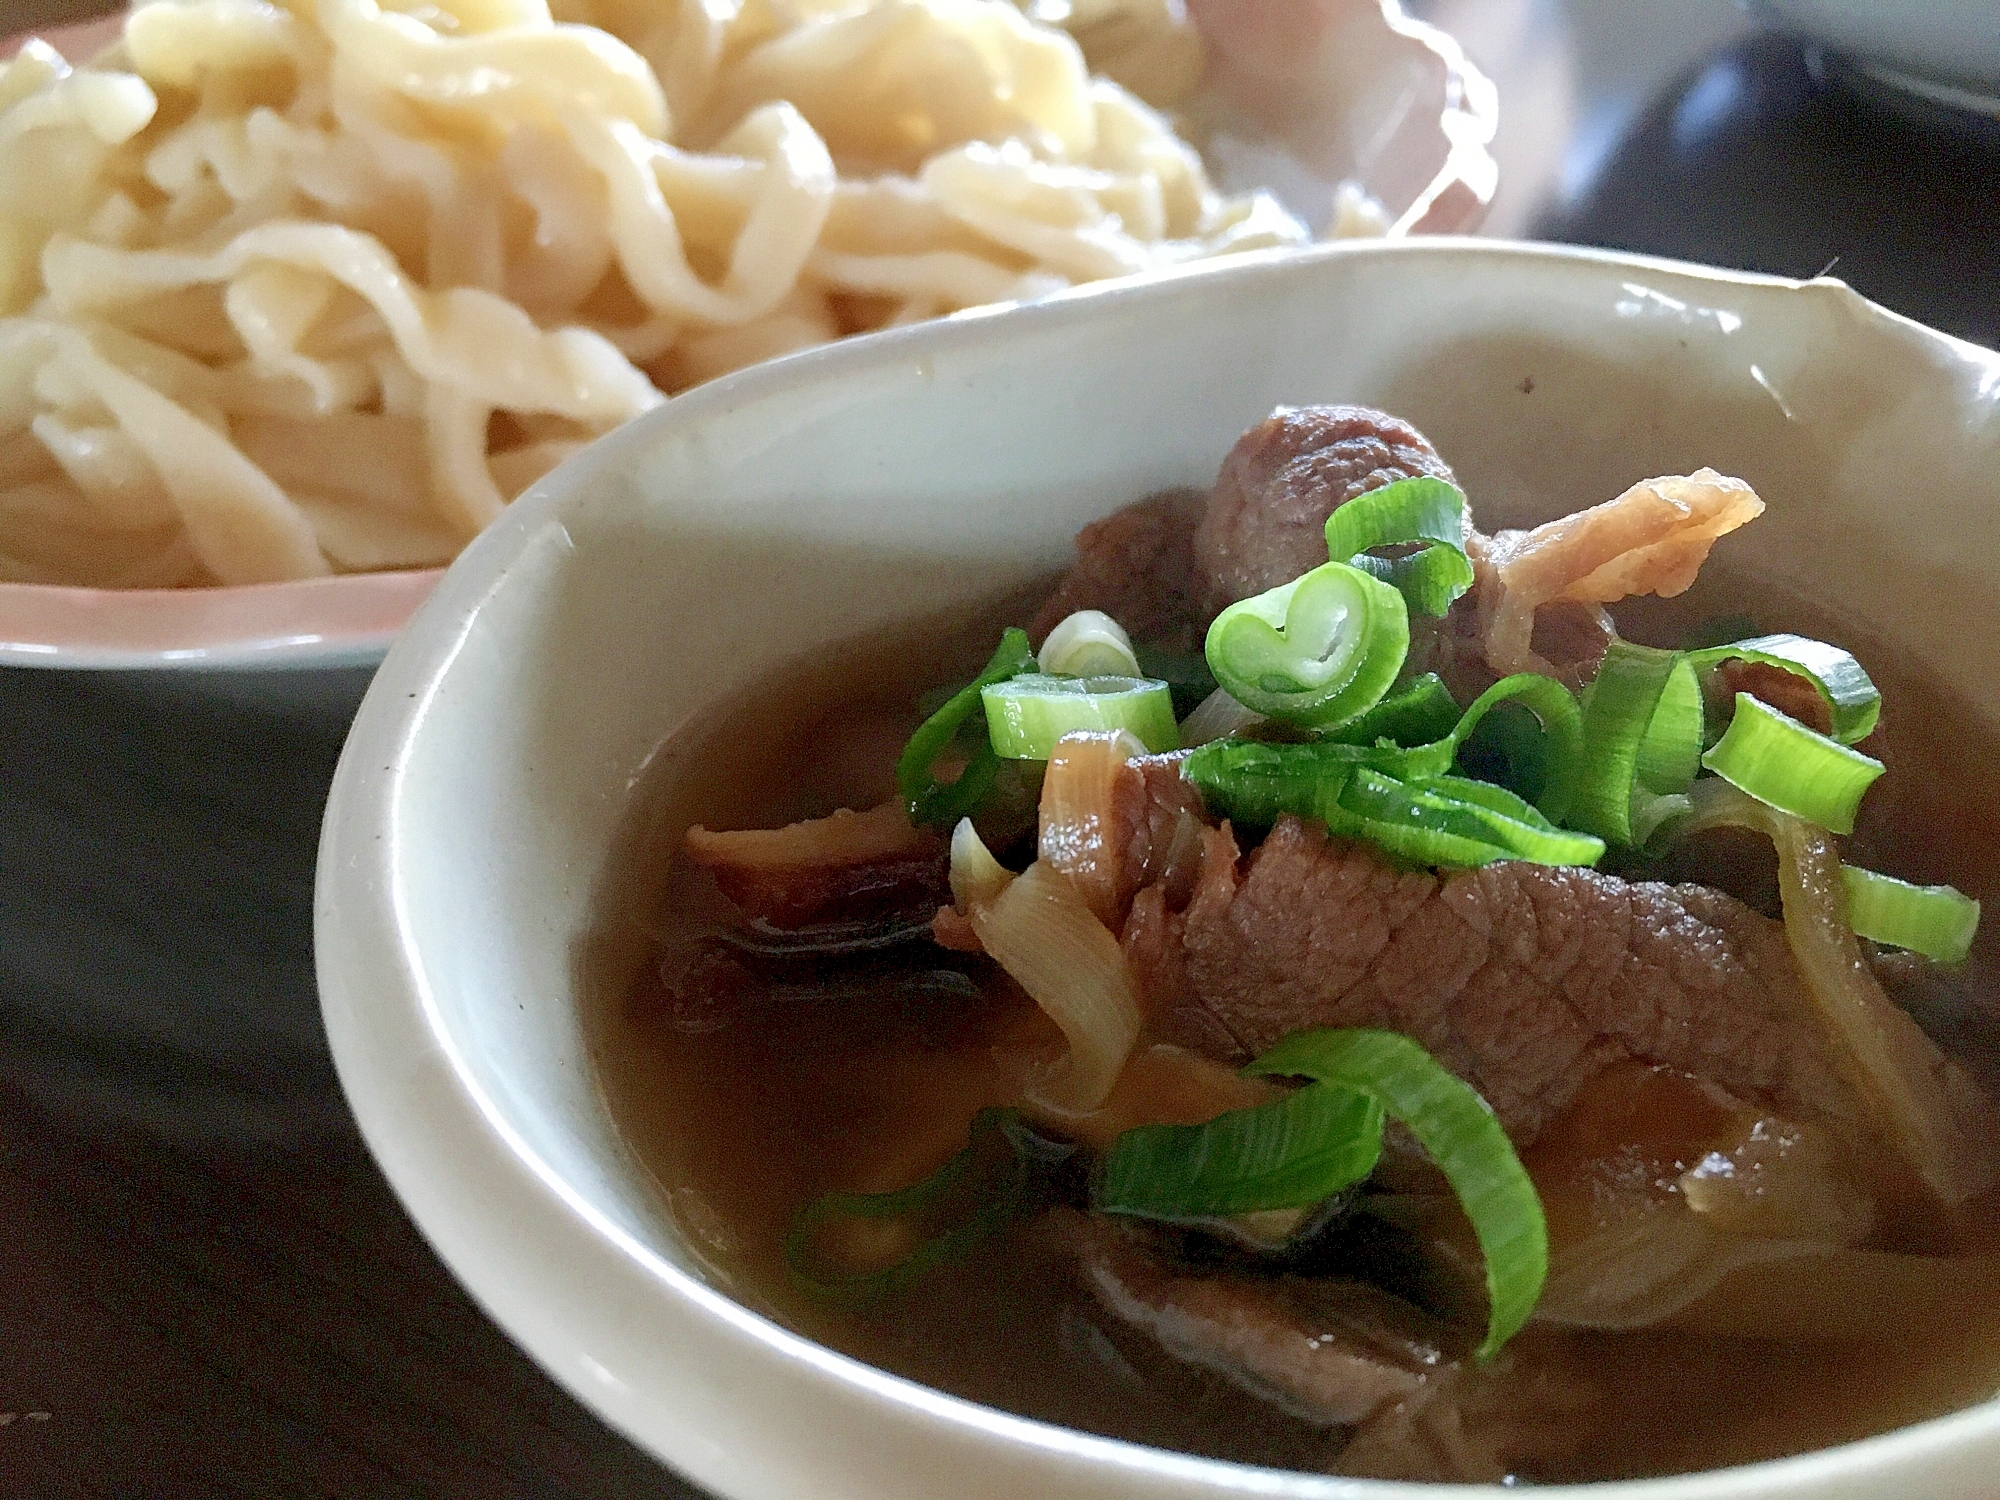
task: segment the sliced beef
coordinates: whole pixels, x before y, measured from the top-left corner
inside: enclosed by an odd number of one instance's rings
[[[698,826],[688,832],[685,845],[691,858],[710,872],[725,895],[749,918],[777,929],[839,926],[918,916],[926,918],[948,894],[948,852],[943,840],[930,830],[912,826],[899,801],[890,801],[866,812],[845,811],[778,829],[717,832]]]
[[[1724,716],[1733,711],[1735,695],[1741,691],[1823,734],[1831,734],[1832,714],[1810,679],[1779,667],[1742,660],[1726,660],[1715,667],[1709,690],[1720,698]]]
[[[1059,1221],[1091,1291],[1108,1314],[1150,1336],[1172,1358],[1212,1371],[1308,1423],[1351,1430],[1337,1465],[1341,1472],[1417,1480],[1497,1481],[1524,1461],[1580,1444],[1595,1393],[1585,1382],[1509,1352],[1482,1369],[1464,1361],[1477,1332],[1442,1322],[1402,1299],[1363,1282],[1331,1277],[1261,1276],[1174,1264],[1151,1249],[1142,1232],[1101,1216],[1062,1210]]]
[[[1409,424],[1375,409],[1349,406],[1281,408],[1240,438],[1225,460],[1192,544],[1198,584],[1210,615],[1227,604],[1275,588],[1328,561],[1324,530],[1329,515],[1347,500],[1401,479],[1427,474],[1455,484],[1451,470],[1426,439]]]
[[[1209,498],[1202,490],[1173,490],[1131,504],[1084,528],[1075,539],[1079,559],[1037,615],[1030,632],[1037,645],[1066,616],[1080,609],[1097,609],[1115,618],[1135,641],[1173,641],[1192,646],[1198,626],[1205,623],[1196,595],[1193,555],[1195,529]]]
[[[1733,899],[1703,887],[1629,882],[1590,870],[1508,862],[1448,875],[1398,871],[1372,850],[1330,838],[1316,826],[1285,817],[1257,850],[1241,860],[1226,829],[1210,831],[1197,890],[1183,913],[1141,894],[1126,925],[1125,950],[1160,1034],[1220,1056],[1252,1056],[1293,1031],[1319,1027],[1380,1026],[1410,1035],[1482,1092],[1518,1144],[1528,1144],[1596,1072],[1623,1058],[1665,1064],[1802,1119],[1857,1120],[1862,1112],[1814,1026],[1781,928]]]

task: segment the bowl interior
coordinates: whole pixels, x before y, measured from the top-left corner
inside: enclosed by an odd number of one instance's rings
[[[585,1015],[645,955],[649,887],[713,777],[688,759],[718,715],[757,683],[839,646],[978,609],[1064,566],[1078,526],[1158,487],[1208,483],[1236,435],[1279,403],[1360,400],[1415,421],[1457,469],[1484,528],[1537,521],[1608,497],[1639,478],[1709,465],[1750,480],[1771,508],[1728,548],[1775,589],[1828,603],[1861,634],[1925,658],[1963,713],[2000,724],[2000,597],[1987,572],[2000,547],[2000,359],[1896,321],[1833,282],[1795,286],[1607,257],[1434,242],[1270,258],[995,317],[971,315],[867,346],[832,349],[702,390],[604,440],[478,541],[391,655],[360,717],[331,805],[321,878],[321,976],[337,1058],[371,1144],[449,1261],[527,1347],[657,1450],[688,1464],[670,1418],[616,1405],[565,1367],[581,1346],[636,1387],[671,1378],[676,1351],[602,1326],[603,1308],[549,1270],[500,1270],[524,1212],[461,1204],[482,1162],[430,1160],[439,1083],[473,1101],[499,1136],[465,1149],[530,1162],[542,1215],[627,1260],[705,1274],[652,1181],[621,1146],[596,1084]],[[677,1294],[639,1278],[620,1314],[641,1328]],[[1832,1495],[1785,1464],[1739,1494]],[[769,1420],[723,1404],[711,1418],[771,1437]],[[1978,1462],[2000,1462],[2000,1412],[1985,1416]],[[1936,1474],[1973,1475],[1950,1448]],[[443,1059],[431,1074],[409,1060],[430,1050]]]

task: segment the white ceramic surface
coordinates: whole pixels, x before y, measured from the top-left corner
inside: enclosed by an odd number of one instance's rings
[[[643,774],[671,802],[676,735],[751,681],[835,643],[979,599],[1062,567],[1079,524],[1163,485],[1207,482],[1236,435],[1277,403],[1359,398],[1413,418],[1454,464],[1487,526],[1545,517],[1611,495],[1638,477],[1709,463],[1752,480],[1771,509],[1742,539],[1780,580],[1838,596],[1849,614],[1928,654],[1973,712],[2000,723],[2000,358],[1887,315],[1836,282],[1788,283],[1584,252],[1457,241],[1412,241],[1252,259],[993,316],[972,314],[752,370],[697,391],[607,438],[524,497],[461,558],[389,653],[357,719],[331,793],[319,864],[315,941],[325,1016],[341,1078],[371,1147],[417,1222],[472,1293],[529,1352],[606,1419],[703,1484],[736,1500],[984,1500],[1484,1493],[1278,1475],[1085,1437],[949,1399],[825,1351],[741,1308],[709,1286],[600,1104],[579,1029],[580,966],[604,905],[601,890]],[[1973,1500],[2000,1474],[2000,1403],[1821,1455],[1704,1476],[1591,1490],[1601,1500]]]
[[[2000,4],[1995,0],[1750,0],[1748,9],[1801,34],[1812,37],[1897,81],[1960,107],[2000,111]],[[1948,97],[1952,91],[1975,96],[1961,99]]]
[[[1268,186],[1316,230],[1330,218],[1337,183],[1353,180],[1377,200],[1389,216],[1389,236],[1467,232],[1475,227],[1497,188],[1497,169],[1489,149],[1498,122],[1495,90],[1448,35],[1405,17],[1397,0],[1191,0],[1189,8],[1212,41],[1210,70],[1190,108],[1209,135],[1214,176],[1230,192]],[[67,589],[0,582],[0,665],[94,667],[320,668],[377,660],[440,573],[430,570],[204,590]],[[118,37],[116,17],[45,33],[73,62],[89,58]],[[21,40],[0,38],[0,58],[10,56]]]

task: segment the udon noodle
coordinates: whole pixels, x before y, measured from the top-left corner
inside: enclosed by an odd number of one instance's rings
[[[154,0],[132,11],[119,43],[84,67],[35,42],[0,69],[0,580],[126,587],[248,583],[445,562],[518,493],[577,447],[685,387],[755,361],[851,333],[1239,249],[1299,242],[1307,231],[1268,196],[1222,197],[1162,114],[1200,73],[1201,45],[1172,0],[1060,5],[1074,35],[1000,0],[578,0]]]

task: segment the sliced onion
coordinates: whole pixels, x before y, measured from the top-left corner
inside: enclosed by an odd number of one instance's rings
[[[1146,753],[1144,745],[1127,730],[1104,733],[1077,733],[1060,739],[1049,758],[1040,809],[1038,849],[1040,860],[1073,881],[1095,916],[1108,925],[1119,920],[1122,849],[1118,848],[1114,795],[1120,774],[1132,757]]]
[[[1842,867],[1833,840],[1826,832],[1754,799],[1718,778],[1696,783],[1688,832],[1724,825],[1748,828],[1769,835],[1777,850],[1787,936],[1792,955],[1823,1030],[1885,1136],[1943,1202],[1954,1205],[1988,1189],[2000,1173],[2000,1112],[1961,1068],[1944,1056],[1908,1015],[1889,999],[1862,955],[1846,916]]]
[[[1039,860],[989,902],[972,901],[965,912],[987,953],[1027,992],[1064,1033],[1070,1049],[1065,1063],[1029,1087],[1030,1101],[1060,1113],[1082,1113],[1104,1104],[1139,1036],[1142,1015],[1118,940],[1090,909],[1074,882]]]
[[[1232,697],[1219,687],[1199,704],[1180,725],[1180,738],[1183,748],[1191,748],[1233,735],[1268,721]]]
[[[1603,605],[1637,594],[1678,595],[1691,585],[1716,540],[1758,516],[1765,506],[1748,485],[1705,468],[1690,475],[1643,480],[1612,500],[1524,532],[1502,532],[1488,540],[1481,569],[1480,623],[1487,663],[1502,676],[1525,671],[1560,675],[1530,647],[1536,609],[1558,598]]]
[[[997,861],[979,835],[970,818],[962,818],[956,827],[950,844],[949,881],[955,904],[963,911],[994,902],[1016,877]]]

